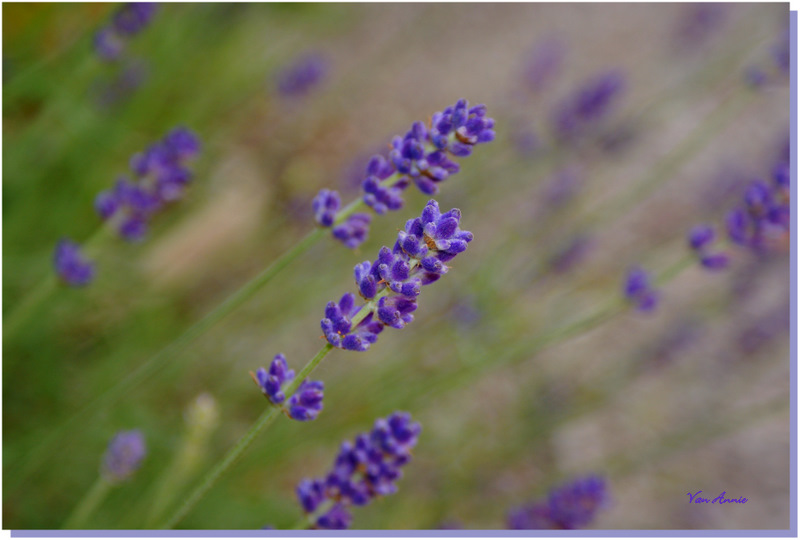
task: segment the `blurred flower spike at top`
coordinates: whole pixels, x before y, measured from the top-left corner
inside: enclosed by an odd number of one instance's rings
[[[689,3],[681,6],[683,13],[678,23],[675,35],[675,43],[679,48],[684,49],[701,46],[723,25],[731,9],[729,4],[721,3],[706,2],[702,3]]]
[[[523,82],[529,91],[536,93],[542,92],[547,85],[558,75],[562,67],[566,50],[564,43],[560,39],[551,36],[539,42],[526,55],[522,71]]]
[[[305,96],[322,83],[329,71],[330,63],[327,58],[318,53],[309,53],[294,60],[277,74],[277,88],[280,95],[289,98],[295,98]]]
[[[134,179],[125,176],[119,177],[114,188],[101,192],[95,200],[95,209],[103,220],[109,221],[121,237],[129,241],[138,241],[143,239],[147,231],[148,224],[153,215],[169,204],[181,198],[186,186],[191,182],[192,174],[185,164],[201,151],[198,137],[186,128],[178,127],[169,132],[162,140],[149,146],[145,151],[134,155],[129,163]]]
[[[126,480],[136,472],[146,454],[146,449],[143,434],[138,430],[120,431],[112,438],[105,455],[102,470],[102,474],[109,482],[118,483]]]
[[[393,249],[382,247],[375,262],[365,261],[355,266],[354,275],[360,296],[368,302],[364,305],[356,306],[354,294],[346,293],[338,303],[328,302],[321,327],[329,343],[335,347],[356,351],[366,351],[386,325],[400,330],[413,320],[413,313],[417,308],[416,299],[422,287],[436,281],[450,269],[446,263],[467,249],[467,245],[473,238],[472,233],[459,229],[461,213],[457,208],[441,214],[437,201],[431,199],[423,210],[421,216],[407,221],[404,230],[400,231]]]
[[[640,267],[636,266],[630,269],[626,277],[624,285],[624,293],[627,299],[635,305],[639,311],[646,312],[651,312],[655,310],[658,304],[659,298],[657,291],[652,287],[650,277],[646,271]]]
[[[439,184],[460,170],[459,164],[452,158],[469,156],[476,145],[492,141],[495,137],[494,120],[486,115],[486,107],[480,104],[471,108],[466,100],[461,99],[454,105],[434,114],[429,126],[417,121],[403,137],[394,136],[388,158],[377,153],[368,163],[362,185],[364,192],[363,201],[378,214],[402,208],[404,203],[402,192],[413,183],[426,195],[438,194]],[[343,223],[333,228],[333,235],[348,247],[355,248],[366,239],[371,217],[367,214],[355,214],[345,217]],[[323,227],[330,227],[343,220],[336,217],[340,205],[338,193],[323,189],[314,200],[314,211],[317,224]]]
[[[274,358],[268,370],[264,368],[259,368],[256,373],[251,375],[262,391],[274,405],[279,406],[287,400],[282,388],[295,379],[295,372],[289,368],[285,356],[279,353]],[[322,409],[323,394],[324,386],[322,382],[306,380],[300,385],[283,410],[293,420],[306,421],[315,419]]]
[[[787,240],[790,232],[790,170],[788,157],[781,156],[772,169],[772,181],[756,180],[749,185],[744,193],[743,204],[729,212],[726,219],[728,236],[734,243],[758,252],[762,252],[778,246]]]
[[[727,254],[721,252],[711,253],[711,249],[716,236],[713,226],[705,224],[694,226],[688,234],[687,240],[690,248],[694,251],[703,267],[709,270],[715,271],[727,268],[729,261]]]
[[[542,530],[565,529],[577,529],[587,526],[595,517],[598,511],[608,505],[609,499],[606,482],[603,478],[596,476],[588,476],[563,485],[552,490],[546,500],[534,502],[511,511],[508,516],[508,529]]]
[[[411,461],[411,452],[417,442],[422,427],[412,420],[408,413],[396,412],[385,419],[377,419],[371,432],[359,434],[353,441],[343,443],[330,471],[324,478],[306,479],[297,484],[296,493],[300,504],[307,516],[312,527],[318,529],[347,529],[353,520],[348,507],[366,505],[376,497],[390,495],[397,491],[396,481],[402,477],[401,468]]]
[[[125,50],[127,40],[139,33],[149,24],[158,6],[156,3],[126,3],[119,7],[113,16],[109,25],[96,32],[93,43],[96,52],[100,58],[110,61],[116,61],[121,57]]]
[[[95,271],[95,265],[87,258],[82,253],[78,244],[66,239],[62,239],[56,244],[54,255],[54,266],[57,274],[62,282],[73,287],[81,287],[89,284],[94,277]]]
[[[589,133],[597,124],[608,116],[625,90],[626,82],[623,72],[619,70],[612,70],[595,75],[588,79],[571,94],[561,101],[555,109],[551,122],[552,129],[556,137],[561,140],[574,140]]]

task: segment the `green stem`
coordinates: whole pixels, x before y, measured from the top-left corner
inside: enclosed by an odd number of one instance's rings
[[[80,529],[89,517],[104,500],[113,484],[101,475],[75,508],[63,525],[62,529]]]
[[[216,466],[205,476],[201,482],[192,492],[181,507],[159,529],[170,529],[182,521],[185,517],[200,500],[253,442],[258,434],[264,430],[277,418],[281,409],[275,406],[270,406]],[[291,396],[306,377],[312,373],[322,360],[334,347],[327,343],[302,369],[291,383],[286,387],[285,392],[287,399]]]

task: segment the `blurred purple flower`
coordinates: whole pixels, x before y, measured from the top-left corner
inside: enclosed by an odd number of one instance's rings
[[[655,310],[658,304],[659,299],[657,291],[652,288],[650,277],[645,270],[640,267],[636,266],[629,270],[624,283],[624,293],[627,299],[636,305],[638,310],[644,312],[650,312]]]
[[[722,270],[728,267],[729,259],[725,253],[719,252],[712,253],[711,251],[716,235],[714,229],[711,225],[701,224],[692,228],[688,234],[687,239],[689,246],[697,256],[699,261],[704,268],[713,271]]]
[[[547,85],[560,73],[563,64],[566,48],[564,44],[560,39],[551,36],[538,42],[526,55],[522,72],[522,78],[525,85],[531,92],[537,93],[542,92]]]
[[[94,277],[95,269],[94,264],[84,256],[78,244],[67,239],[62,239],[56,245],[54,255],[54,267],[59,278],[65,283],[74,287],[79,287],[84,286],[90,283]]]
[[[116,434],[109,444],[104,458],[102,472],[105,478],[109,481],[117,483],[128,479],[139,467],[146,454],[146,448],[143,435],[138,429],[129,431],[122,431]]]
[[[624,91],[626,84],[624,74],[619,70],[611,70],[596,75],[586,80],[571,94],[561,101],[555,109],[551,121],[551,127],[556,137],[563,141],[573,140],[585,135],[599,122],[608,116]]]
[[[545,530],[560,529],[576,529],[584,527],[592,521],[599,510],[608,504],[609,500],[606,483],[603,478],[596,476],[588,476],[563,485],[552,490],[545,501],[539,501],[513,510],[508,514],[507,524],[509,529]]]
[[[277,88],[280,95],[293,98],[306,96],[323,81],[330,68],[329,61],[319,53],[310,53],[295,59],[277,74]]]
[[[180,127],[172,130],[159,142],[152,145],[145,151],[134,155],[130,161],[130,167],[134,175],[134,181],[127,177],[120,177],[114,188],[99,193],[95,200],[95,208],[99,216],[116,228],[120,236],[129,241],[138,241],[143,239],[147,231],[148,224],[153,215],[167,205],[181,198],[186,187],[191,180],[191,173],[185,166],[187,161],[195,157],[200,150],[200,144],[196,135],[185,128]]]

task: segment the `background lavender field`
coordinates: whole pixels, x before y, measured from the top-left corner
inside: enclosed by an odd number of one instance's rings
[[[397,409],[411,412],[424,429],[397,494],[354,511],[357,529],[503,528],[509,509],[545,495],[555,485],[592,472],[607,478],[611,500],[591,528],[785,528],[789,526],[789,240],[785,237],[760,254],[729,245],[730,267],[712,273],[691,262],[685,234],[697,223],[722,224],[753,178],[767,178],[789,135],[789,84],[772,59],[788,22],[788,4],[538,4],[380,4],[160,5],[147,28],[130,40],[130,68],[98,59],[91,40],[117,7],[103,4],[5,4],[4,12],[3,289],[6,314],[50,272],[53,244],[64,235],[83,241],[100,225],[92,206],[95,195],[127,169],[129,157],[179,124],[197,132],[204,145],[185,199],[156,219],[144,243],[108,242],[98,257],[98,278],[88,288],[59,290],[16,334],[4,336],[3,464],[4,528],[58,528],[95,478],[107,442],[119,429],[141,429],[150,451],[134,478],[113,491],[88,524],[93,528],[144,528],[187,429],[187,409],[200,393],[212,395],[216,410],[189,418],[206,426],[183,482],[171,493],[179,499],[264,410],[266,402],[248,375],[281,351],[298,368],[324,344],[318,324],[325,304],[352,288],[352,267],[392,242],[407,218],[418,215],[429,197],[409,189],[405,209],[374,219],[368,240],[354,252],[327,237],[162,371],[71,429],[45,456],[35,454],[44,439],[93,398],[125,377],[312,229],[311,200],[320,188],[338,189],[346,201],[358,196],[362,168],[392,137],[463,97],[488,106],[498,139],[475,150],[436,197],[443,209],[458,207],[475,239],[446,277],[425,291],[415,321],[402,331],[387,329],[368,353],[334,351],[314,374],[326,384],[325,409],[314,423],[277,421],[179,525],[186,528],[250,529],[292,526],[301,515],[293,490],[302,477],[323,475],[341,442]],[[548,131],[555,106],[589,78],[615,68],[624,75],[626,89],[601,123],[575,144],[555,145]],[[662,302],[652,314],[626,308],[572,336],[561,330],[619,300],[626,270],[637,263],[655,274],[681,269],[659,287]],[[306,54],[318,54],[326,70],[320,81],[301,96],[279,92],[280,70]],[[563,56],[549,76],[526,81],[534,56],[549,47]],[[749,498],[745,505],[689,505],[687,492]],[[753,89],[756,67],[769,79]]]

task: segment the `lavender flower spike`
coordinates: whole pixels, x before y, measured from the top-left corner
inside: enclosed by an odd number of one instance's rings
[[[652,288],[649,275],[640,267],[634,267],[629,270],[624,285],[624,294],[630,301],[636,305],[638,310],[644,312],[651,312],[657,307],[658,301],[658,293]]]
[[[75,287],[85,286],[91,282],[94,276],[95,270],[94,264],[83,255],[78,244],[64,238],[57,243],[54,254],[54,264],[56,272],[61,280],[68,285]]]
[[[182,197],[187,185],[191,182],[191,173],[185,165],[200,152],[200,143],[195,134],[183,127],[178,127],[166,134],[162,140],[152,145],[144,151],[133,155],[129,163],[134,178],[122,176],[118,178],[114,187],[99,194],[95,200],[95,208],[99,216],[113,227],[123,239],[134,242],[142,240],[146,234],[150,221],[155,214]]]
[[[572,94],[567,96],[557,107],[552,119],[552,129],[558,138],[564,140],[573,140],[583,135],[609,114],[625,88],[625,79],[621,71],[614,70],[601,73],[588,80]]]
[[[128,479],[139,467],[146,454],[146,447],[142,433],[136,430],[118,432],[110,442],[103,461],[102,474],[109,482],[118,483]]]
[[[593,520],[598,510],[604,507],[608,504],[607,486],[605,480],[598,476],[588,476],[563,485],[552,490],[545,501],[538,501],[514,510],[508,515],[508,527],[512,529],[526,529],[530,530],[557,529],[576,529],[584,527]]]
[[[323,81],[329,69],[329,61],[318,53],[310,53],[295,60],[278,74],[277,79],[277,88],[279,93],[284,97],[302,97],[308,94]]]
[[[377,420],[371,432],[359,435],[352,441],[343,443],[329,473],[322,478],[302,480],[296,489],[298,500],[312,527],[318,529],[347,529],[353,520],[348,507],[366,505],[377,497],[391,494],[397,491],[396,481],[402,476],[401,468],[410,461],[412,451],[417,442],[421,428],[419,424],[412,421],[409,413],[395,412],[387,418]]]
[[[420,295],[421,287],[437,281],[449,269],[446,263],[467,249],[467,245],[473,238],[472,233],[460,229],[461,212],[457,208],[441,214],[437,201],[430,200],[419,217],[409,220],[403,230],[399,232],[393,249],[382,247],[375,262],[365,261],[355,266],[354,275],[359,294],[368,302],[359,308],[355,304],[355,296],[349,293],[345,294],[338,304],[333,302],[327,304],[321,326],[325,336],[334,347],[357,351],[366,351],[386,325],[400,330],[414,320],[412,314],[417,308],[416,298]]]

